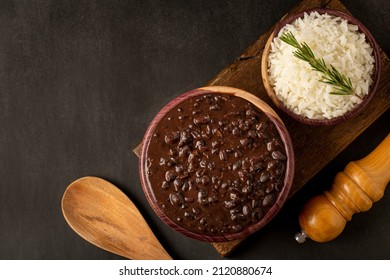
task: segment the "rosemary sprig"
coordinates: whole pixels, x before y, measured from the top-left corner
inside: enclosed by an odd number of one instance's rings
[[[280,36],[281,40],[297,49],[297,50],[293,52],[294,56],[300,59],[309,63],[313,70],[318,71],[324,74],[322,78],[321,82],[332,85],[334,89],[330,94],[339,95],[348,95],[354,92],[351,80],[344,75],[339,72],[333,65],[330,65],[330,70],[326,65],[324,59],[316,58],[314,54],[308,45],[304,41],[302,44],[298,42],[292,32],[289,32]]]

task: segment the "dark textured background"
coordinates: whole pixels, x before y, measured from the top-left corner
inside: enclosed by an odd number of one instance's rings
[[[0,259],[116,259],[121,258],[90,245],[72,231],[63,218],[60,206],[63,191],[72,181],[82,176],[93,175],[108,179],[119,187],[135,202],[168,252],[176,259],[220,259],[211,245],[190,239],[172,231],[155,216],[142,193],[138,173],[138,162],[131,150],[139,143],[152,117],[171,99],[181,93],[203,85],[237,57],[295,4],[297,0],[198,1],[80,1],[21,1],[1,0],[0,8]],[[319,244],[309,241],[299,246],[293,238],[299,227],[297,219],[299,210],[310,197],[330,187],[335,174],[343,169],[349,161],[360,159],[370,152],[389,132],[389,117],[388,112],[368,129],[289,201],[277,217],[265,228],[248,239],[229,257],[235,259],[390,259],[390,190],[386,190],[384,198],[375,204],[369,212],[356,215],[339,238],[330,243]],[[390,55],[390,6],[388,0],[344,0],[343,2],[354,15],[367,26],[386,53]]]

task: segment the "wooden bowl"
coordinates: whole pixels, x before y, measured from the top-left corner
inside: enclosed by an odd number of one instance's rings
[[[204,241],[216,242],[229,241],[243,238],[258,230],[267,224],[278,212],[286,200],[290,192],[293,180],[294,172],[294,152],[289,134],[285,126],[282,121],[269,105],[257,97],[249,93],[239,89],[228,87],[215,87],[205,87],[196,89],[185,93],[177,97],[167,104],[155,117],[150,124],[145,134],[143,139],[140,157],[139,166],[140,177],[143,190],[148,201],[153,210],[161,219],[164,222],[173,229],[189,237]],[[147,176],[147,155],[150,141],[158,124],[168,112],[175,108],[186,99],[201,95],[208,94],[218,93],[227,94],[242,98],[248,101],[254,105],[264,113],[274,125],[281,138],[287,157],[284,181],[284,185],[277,197],[275,203],[261,219],[257,222],[239,232],[220,235],[215,235],[201,234],[190,231],[171,219],[165,214],[157,203],[155,196]]]
[[[261,67],[263,84],[269,96],[276,106],[292,118],[297,121],[308,125],[317,126],[335,125],[345,121],[359,114],[367,105],[373,97],[378,85],[380,77],[381,63],[379,48],[374,38],[366,27],[362,23],[352,16],[338,10],[323,8],[316,8],[289,15],[288,15],[279,22],[270,36],[265,46],[262,57]],[[306,12],[308,14],[312,12],[317,12],[320,14],[328,13],[327,14],[345,19],[350,23],[358,26],[360,32],[365,33],[366,39],[373,49],[375,64],[373,76],[373,82],[370,87],[369,91],[362,101],[349,111],[343,115],[329,119],[311,119],[297,114],[290,110],[286,106],[275,94],[274,89],[269,80],[268,73],[268,58],[270,51],[272,42],[284,26],[293,22],[297,19],[303,17]]]

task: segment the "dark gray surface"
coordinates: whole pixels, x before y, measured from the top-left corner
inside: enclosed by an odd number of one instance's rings
[[[70,229],[63,218],[60,207],[61,197],[68,184],[81,176],[92,175],[108,179],[124,191],[137,205],[168,252],[176,259],[220,259],[211,245],[190,239],[172,231],[155,216],[142,193],[138,173],[138,162],[132,151],[142,138],[148,124],[161,107],[178,94],[203,85],[238,56],[298,1],[292,0],[258,1],[134,1],[21,1],[1,0],[0,6],[0,259],[121,259],[86,242]],[[230,257],[234,259],[390,259],[390,191],[368,212],[355,216],[340,237],[326,245],[309,241],[299,246],[292,237],[299,228],[297,219],[299,210],[310,197],[330,187],[335,174],[350,161],[360,159],[370,152],[389,132],[389,117],[388,112],[355,141],[289,201],[277,217],[266,228],[247,239]],[[390,53],[390,8],[387,0],[344,0],[345,6],[367,26],[385,52]]]

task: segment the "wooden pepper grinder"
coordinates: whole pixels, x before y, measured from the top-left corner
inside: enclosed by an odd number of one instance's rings
[[[353,214],[366,211],[370,209],[373,203],[377,201],[383,197],[384,191],[390,179],[390,133],[386,138],[367,156],[361,160],[350,162],[343,171],[337,174],[330,191],[326,191],[322,194],[314,197],[308,201],[301,211],[299,217],[299,221],[302,231],[295,236],[296,242],[303,243],[307,237],[318,242],[325,242],[335,239],[343,230],[347,221],[351,220]]]

